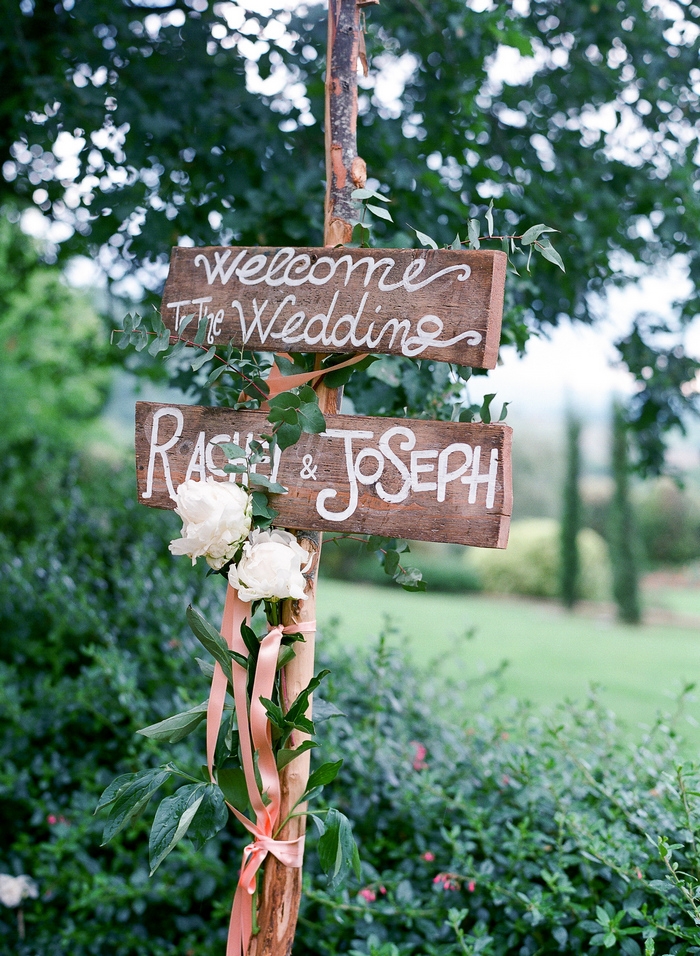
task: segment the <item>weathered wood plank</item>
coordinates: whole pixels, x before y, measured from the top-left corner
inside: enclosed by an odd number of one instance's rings
[[[209,317],[206,345],[232,343],[236,346],[275,352],[381,353],[411,356],[488,369],[496,366],[500,335],[507,256],[501,251],[478,251],[324,248],[211,247],[197,248],[174,247],[161,310],[164,323],[176,334],[185,316]]]
[[[327,429],[323,435],[303,435],[299,442],[259,468],[289,489],[288,494],[274,497],[280,526],[313,530],[362,533],[499,548],[506,547],[512,503],[511,476],[511,428],[503,424],[474,424],[334,415],[326,415]],[[226,481],[224,455],[217,443],[232,441],[243,446],[269,429],[264,411],[238,412],[223,408],[139,403],[136,408],[136,455],[139,502],[155,507],[173,508],[177,486],[187,478],[204,479],[211,475]]]

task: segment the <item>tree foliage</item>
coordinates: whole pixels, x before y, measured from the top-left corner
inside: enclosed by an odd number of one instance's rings
[[[610,511],[610,548],[612,563],[613,592],[620,620],[630,624],[639,624],[641,617],[639,586],[638,550],[634,517],[630,493],[629,431],[624,409],[617,403],[613,406],[611,454],[614,490]]]
[[[0,221],[0,449],[6,457],[9,451],[42,438],[55,446],[60,442],[79,444],[87,423],[94,419],[104,405],[110,380],[107,336],[98,315],[86,295],[67,287],[58,268],[47,268],[41,261],[34,243],[6,218]]]
[[[672,331],[679,380],[640,399],[638,436],[661,439],[645,446],[639,461],[646,472],[661,467],[664,434],[677,423],[678,395],[684,412],[696,405],[689,386],[699,366],[683,351],[683,332],[698,310],[700,227],[695,156],[699,102],[697,59],[700,7],[626,0],[613,4],[528,0],[493,3],[435,0],[431,5],[386,3],[367,14],[367,52],[371,71],[360,100],[359,145],[379,190],[390,193],[398,234],[382,219],[375,224],[379,241],[411,245],[418,226],[446,244],[494,199],[495,232],[514,233],[544,218],[561,232],[557,245],[569,267],[565,275],[551,262],[510,281],[503,341],[523,347],[531,330],[555,325],[563,316],[592,321],[600,308],[599,294],[678,254],[687,265],[694,290],[677,308]],[[294,14],[263,6],[186,0],[169,3],[98,0],[67,0],[54,6],[37,0],[5,0],[4,31],[0,39],[0,78],[5,95],[0,111],[5,196],[42,208],[61,244],[60,254],[99,250],[100,260],[115,281],[132,271],[154,288],[160,279],[140,268],[147,262],[164,261],[175,243],[319,244],[323,217],[323,73],[325,66],[325,22],[321,6],[300,6]],[[623,348],[623,358],[643,385],[649,362],[639,349]],[[653,361],[662,341],[652,322],[638,332]]]
[[[562,499],[562,513],[560,537],[560,553],[561,557],[560,578],[560,590],[563,603],[569,609],[573,608],[579,596],[578,587],[580,560],[577,540],[581,525],[581,502],[579,485],[580,479],[580,439],[581,425],[577,417],[570,411],[566,421],[566,473]]]

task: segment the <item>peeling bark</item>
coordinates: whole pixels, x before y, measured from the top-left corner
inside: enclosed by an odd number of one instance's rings
[[[353,190],[364,186],[367,176],[365,163],[357,154],[356,128],[357,124],[357,69],[359,58],[364,51],[360,20],[361,4],[355,0],[329,0],[325,122],[326,130],[326,165],[327,179],[324,244],[332,246],[352,241],[352,219],[356,217],[356,204],[351,197]]]

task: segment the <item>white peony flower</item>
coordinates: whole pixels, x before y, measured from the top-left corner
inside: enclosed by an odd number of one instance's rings
[[[169,549],[173,554],[191,556],[193,565],[198,557],[204,557],[212,568],[218,570],[232,558],[243,540],[247,537],[251,527],[252,505],[249,493],[240,485],[230,482],[220,482],[210,476],[205,482],[190,479],[178,486],[175,511],[183,521],[182,537],[170,542]]]
[[[22,875],[14,877],[7,874],[0,874],[0,902],[7,907],[15,908],[21,905],[22,901],[26,898],[38,898],[38,889],[35,881],[26,875]]]
[[[241,599],[245,601],[274,600],[289,598],[300,600],[304,598],[305,581],[302,570],[308,568],[308,556],[292,534],[282,530],[260,531],[256,529],[244,547],[242,556],[237,566],[232,566],[229,571],[229,584],[238,590]]]

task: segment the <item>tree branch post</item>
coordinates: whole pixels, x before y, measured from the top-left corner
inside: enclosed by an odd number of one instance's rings
[[[366,179],[366,164],[357,154],[356,137],[357,115],[357,65],[364,48],[360,24],[361,4],[355,0],[329,0],[325,114],[326,173],[327,177],[324,223],[324,244],[331,247],[352,241],[352,221],[356,212],[356,204],[351,197],[353,190],[364,186]],[[285,867],[270,854],[265,863],[258,916],[259,932],[252,937],[248,956],[290,956],[294,941],[302,888],[302,869]],[[296,531],[296,536],[302,545],[314,558],[303,602],[285,601],[284,624],[316,620],[316,588],[322,536],[318,532]],[[283,691],[286,708],[308,684],[314,674],[314,635],[307,635],[305,641],[295,644],[296,656],[284,669]],[[306,789],[310,766],[310,756],[308,752],[291,761],[280,773],[282,793],[281,819],[285,818]],[[319,407],[324,414],[335,414],[339,409],[341,390],[319,385]],[[279,839],[292,840],[306,832],[306,816],[296,816],[288,822],[279,835]],[[292,747],[298,747],[306,737],[295,732]],[[311,717],[311,704],[307,716]]]

